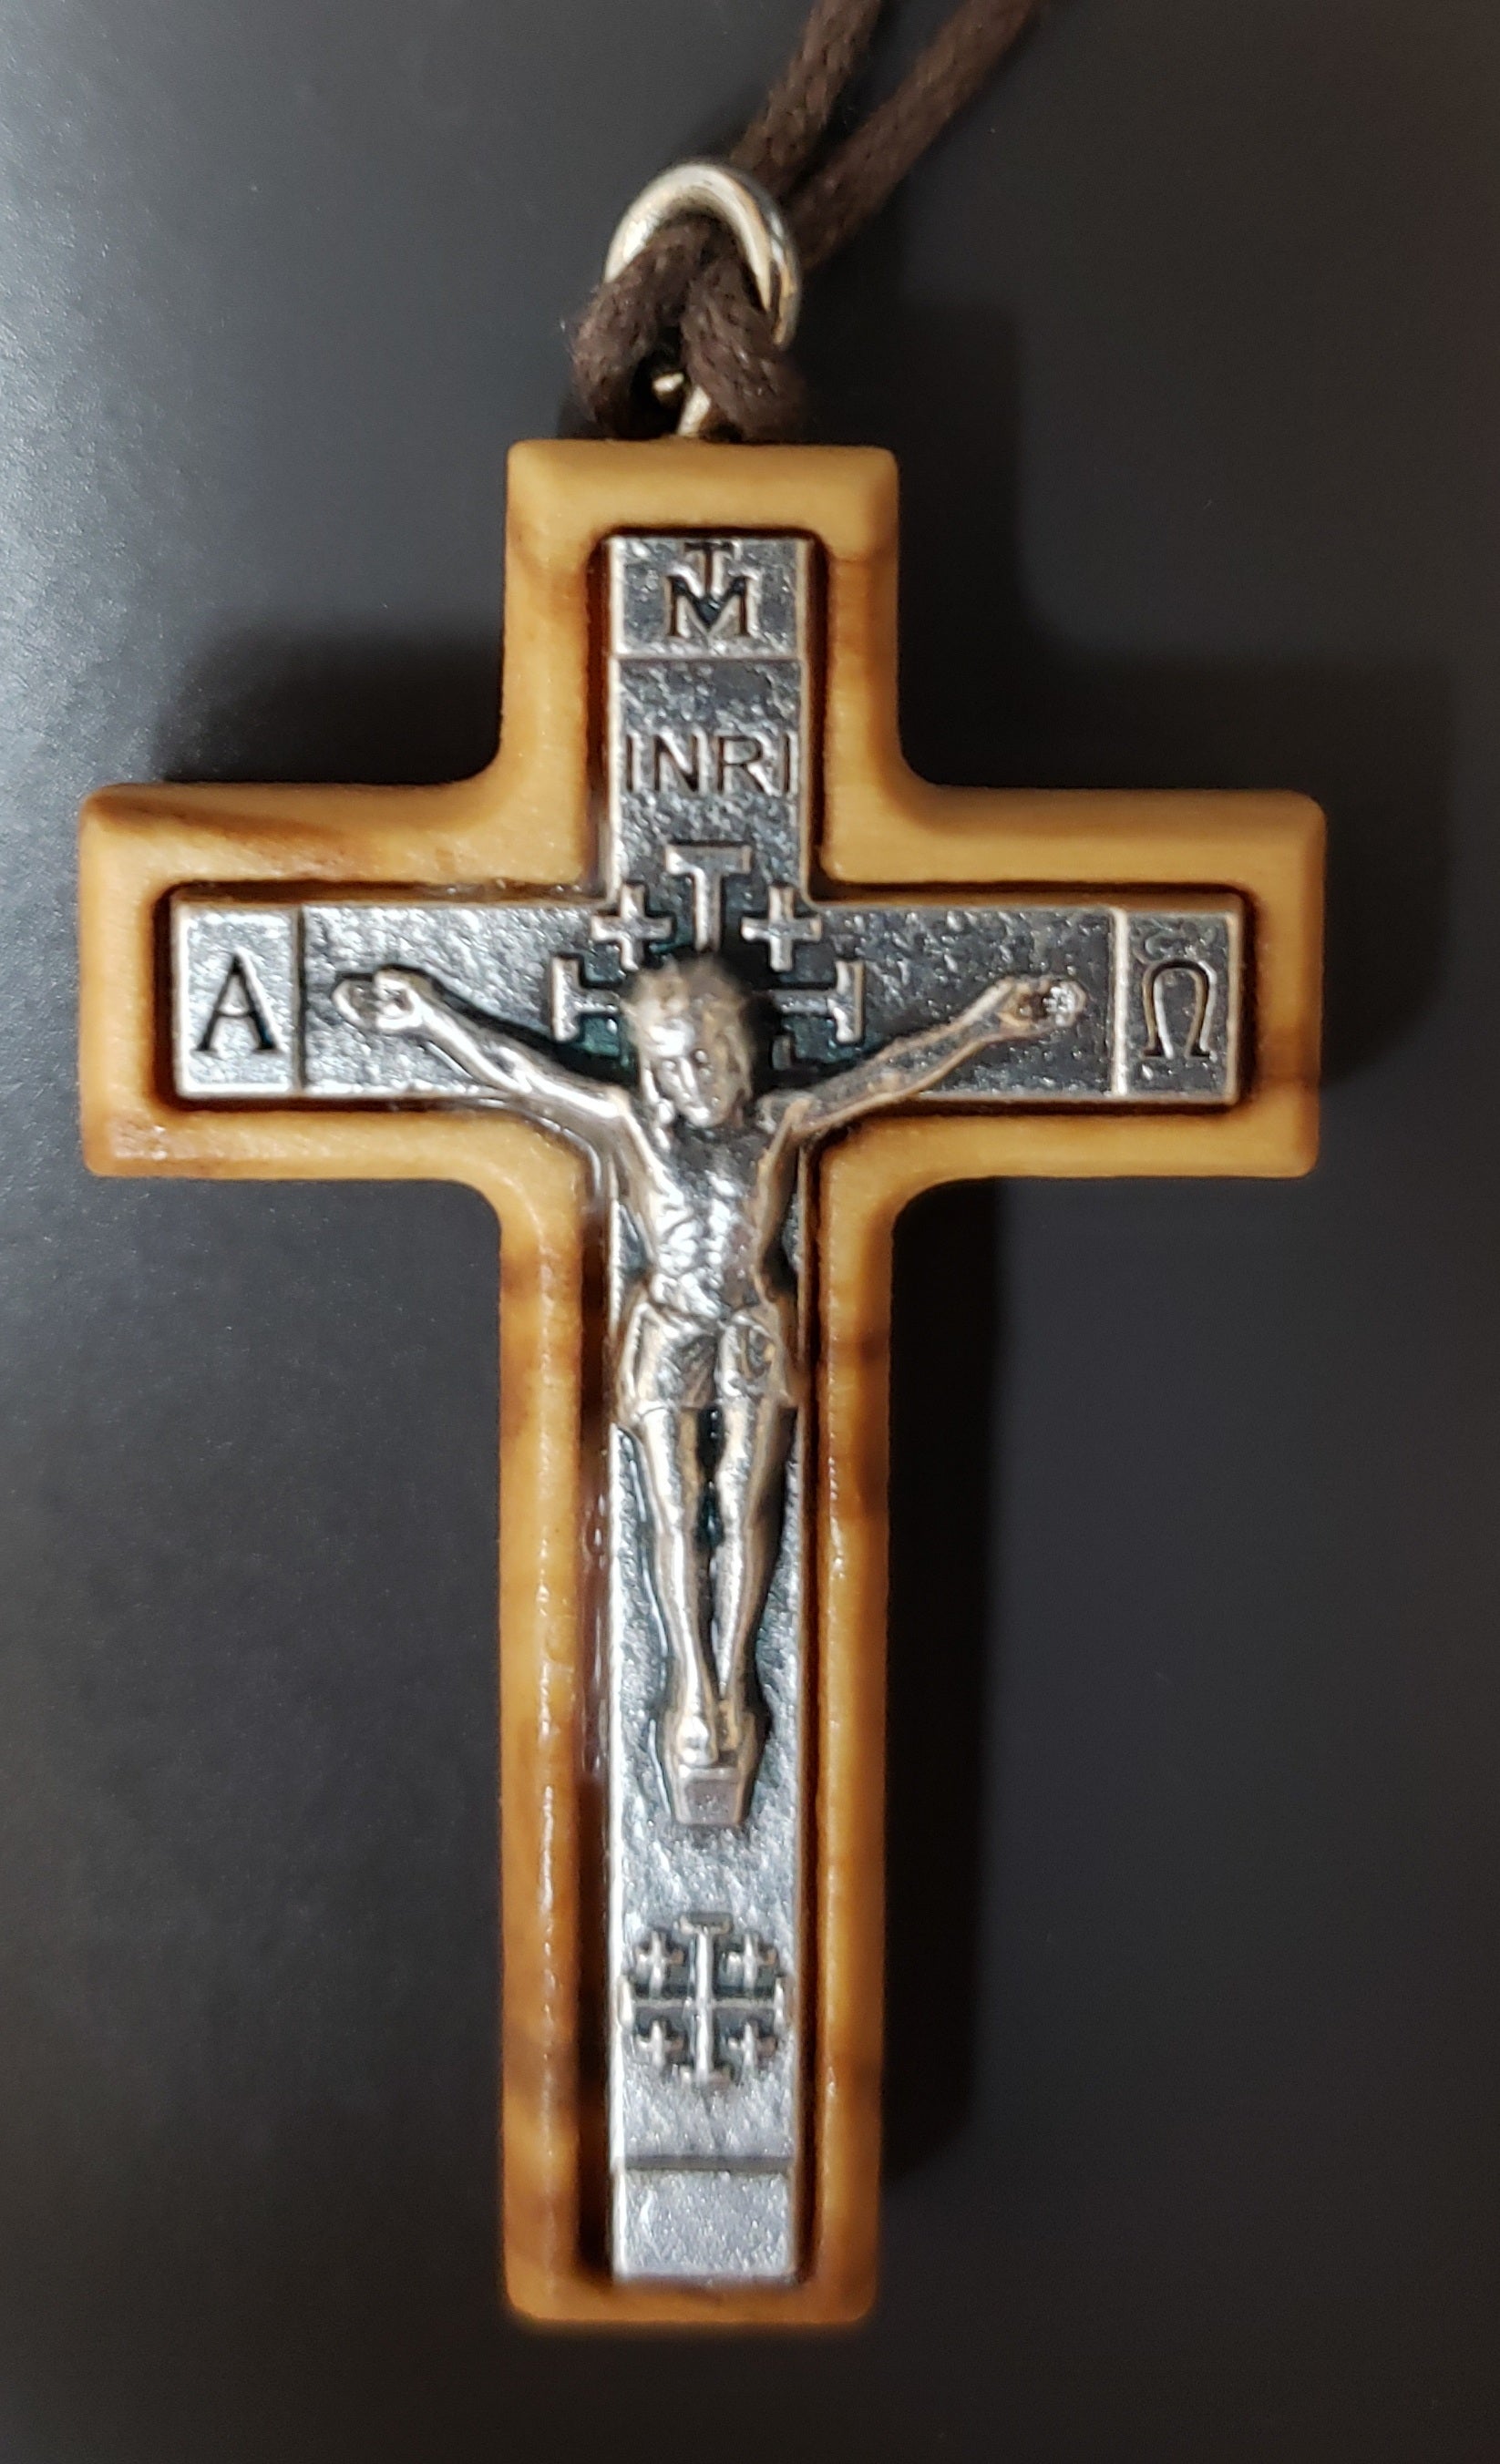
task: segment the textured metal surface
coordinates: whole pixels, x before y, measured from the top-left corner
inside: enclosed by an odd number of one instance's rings
[[[994,1096],[1013,1103],[1217,1104],[1238,1095],[1245,972],[1243,918],[1235,899],[1155,906],[811,906],[797,894],[796,924],[819,929],[794,944],[792,969],[776,969],[764,886],[738,872],[724,878],[725,941],[766,1009],[768,1074],[799,1082],[963,1004],[1002,973],[1067,976],[1088,998],[1071,1028],[1048,1042],[1000,1045],[913,1100],[944,1104]],[[341,977],[395,965],[420,969],[487,1017],[549,1041],[561,1023],[580,1050],[604,1062],[623,1057],[618,1007],[628,978],[618,950],[593,931],[619,904],[343,900],[303,904],[300,1005],[271,1003],[306,1057],[300,1092],[320,1100],[473,1098],[472,1084],[443,1056],[415,1043],[368,1037],[337,1012],[332,996]],[[253,1054],[247,1031],[221,1026],[213,1069],[194,1045],[239,954],[270,991],[277,978],[254,903],[177,900],[174,1045],[177,1091],[195,1101],[294,1089],[284,1063]],[[649,927],[671,918],[675,951],[692,946],[693,881],[663,867],[641,910]],[[858,970],[862,1028],[852,1043],[841,1040],[840,967]],[[1154,952],[1186,955],[1211,981],[1211,1001],[1196,1036],[1197,979]],[[668,945],[651,940],[647,964]]]
[[[783,2277],[795,2270],[805,2041],[802,2025],[805,1718],[803,1486],[800,1448],[795,1447],[786,1474],[785,1531],[757,1640],[757,1669],[769,1727],[746,1819],[739,1826],[686,1829],[670,1820],[653,1734],[663,1656],[659,1616],[647,1573],[640,1486],[629,1441],[617,1429],[609,1439],[609,1501],[614,1535],[609,1571],[609,1972],[614,1985],[609,2123],[612,2252],[621,2274]],[[783,1983],[783,2015],[771,2058],[727,2081],[703,2083],[680,2068],[658,2069],[621,1993],[635,1973],[638,1945],[656,1928],[677,1929],[696,1912],[719,1913],[773,1948]],[[754,2211],[754,2233],[731,2232],[727,2219]]]
[[[631,877],[650,883],[661,869],[663,840],[725,848],[725,861],[766,883],[800,884],[805,869],[809,775],[805,725],[809,682],[808,634],[812,553],[808,541],[793,539],[703,542],[636,537],[611,540],[606,550],[609,621],[606,865],[610,886]]]
[[[777,2279],[785,2274],[786,2255],[796,2242],[796,2191],[792,2174],[779,2166],[721,2167],[677,2165],[657,2168],[646,2165],[620,2175],[614,2212],[615,2246],[630,2251],[633,2273],[645,2278],[690,2280]]]
[[[1243,983],[1242,917],[1233,898],[1139,903],[822,903],[808,895],[813,554],[806,540],[628,537],[607,543],[603,891],[587,899],[177,901],[172,937],[178,1090],[200,1099],[276,1091],[321,1102],[414,1100],[500,1103],[589,1148],[607,1185],[610,1310],[604,1660],[608,1773],[607,2076],[611,2264],[623,2277],[777,2279],[794,2275],[805,2129],[805,1671],[803,1367],[788,1226],[802,1156],[824,1132],[897,1102],[1191,1103],[1234,1099]]]

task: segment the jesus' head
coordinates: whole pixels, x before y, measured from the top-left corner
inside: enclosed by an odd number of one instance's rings
[[[624,1006],[643,1079],[690,1128],[719,1130],[734,1122],[749,1100],[753,1083],[753,1045],[746,994],[726,968],[712,956],[669,959],[637,975],[626,995]]]

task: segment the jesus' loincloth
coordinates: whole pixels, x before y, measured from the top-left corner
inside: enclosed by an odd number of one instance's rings
[[[737,1402],[757,1402],[794,1411],[802,1400],[802,1380],[795,1350],[793,1311],[790,1303],[769,1296],[710,1319],[664,1303],[642,1285],[628,1302],[619,1344],[614,1387],[614,1419],[624,1428],[637,1426],[651,1412],[695,1412]]]

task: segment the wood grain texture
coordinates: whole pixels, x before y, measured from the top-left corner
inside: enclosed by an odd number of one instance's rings
[[[894,1220],[913,1197],[940,1181],[994,1176],[1294,1175],[1314,1159],[1323,826],[1315,807],[1297,796],[1056,794],[940,789],[915,779],[900,755],[894,712],[896,474],[888,455],[863,451],[667,443],[525,443],[510,456],[504,730],[496,759],[476,777],[443,787],[152,786],[103,790],[84,808],[80,858],[82,1124],[86,1160],[103,1174],[458,1179],[491,1200],[501,1230],[500,1720],[503,2004],[501,2093],[505,2282],[512,2302],[531,2318],[578,2324],[829,2324],[857,2319],[873,2297],[878,2195],[890,1257]],[[815,869],[830,888],[944,886],[1087,894],[1151,885],[1240,891],[1249,907],[1253,994],[1247,1095],[1225,1112],[940,1114],[867,1123],[824,1156],[816,1184],[818,1353],[814,1436],[816,1885],[811,2046],[812,2205],[805,2272],[796,2286],[716,2292],[614,2284],[587,2253],[591,2151],[580,2022],[597,1947],[583,1912],[597,1827],[582,1753],[587,1646],[584,1528],[589,1429],[584,1308],[586,1221],[584,1175],[566,1150],[536,1131],[485,1114],[181,1106],[164,1072],[157,935],[165,896],[190,885],[536,888],[584,884],[595,865],[588,747],[590,569],[601,539],[620,529],[796,529],[821,540],[828,578],[824,797]]]

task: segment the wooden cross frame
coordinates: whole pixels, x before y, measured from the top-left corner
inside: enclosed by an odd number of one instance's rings
[[[533,2318],[577,2322],[829,2323],[858,2317],[873,2294],[877,2211],[890,1246],[900,1210],[935,1183],[982,1177],[1302,1174],[1315,1154],[1322,816],[1297,795],[1038,793],[934,788],[905,768],[894,726],[896,474],[880,451],[659,444],[525,443],[511,453],[503,742],[485,772],[443,787],[148,786],[107,789],[85,808],[81,854],[81,1070],[85,1155],[99,1173],[461,1180],[488,1198],[501,1223],[500,1674],[503,2242],[509,2299]],[[503,970],[533,971],[515,1030],[618,1080],[630,990],[671,943],[716,949],[728,935],[776,1028],[771,1060],[795,1096],[879,1038],[911,1036],[894,990],[918,945],[964,996],[1028,952],[1037,981],[1075,978],[1083,1015],[1070,1043],[1021,1046],[842,1131],[805,1167],[799,1219],[813,1388],[795,1450],[800,1709],[766,1678],[776,1752],[797,1732],[800,1841],[779,1884],[796,1958],[717,1902],[600,1917],[611,1814],[583,1752],[600,1608],[582,1534],[605,1486],[626,1515],[631,1476],[601,1473],[597,1366],[585,1298],[600,1218],[577,1146],[483,1101],[446,1049],[362,1032],[411,981],[379,977],[403,931],[471,1023],[504,1006]],[[783,2063],[796,2148],[722,2166],[744,2244],[712,2266],[674,2260],[675,2196],[717,2164],[713,2098]],[[680,1840],[684,1873],[734,1857],[758,1818],[684,1786],[646,1816]],[[647,2089],[691,2100],[700,2152],[663,2159],[629,2144],[634,2056]],[[784,619],[773,662],[733,672],[739,719],[698,725],[694,693]],[[617,845],[636,809],[666,818],[659,873]],[[637,726],[630,696],[651,662],[687,697]],[[762,2266],[747,2254],[774,2209],[782,2240]],[[609,1714],[616,1759],[645,1750],[622,1729],[622,1695]],[[750,1758],[740,1791],[794,1784]]]

